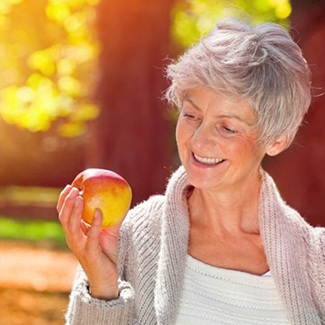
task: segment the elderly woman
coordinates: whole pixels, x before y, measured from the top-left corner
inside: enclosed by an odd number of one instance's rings
[[[189,50],[166,70],[171,83],[166,95],[168,100],[180,108],[176,132],[178,151],[182,165],[170,178],[165,194],[154,196],[130,210],[121,226],[111,229],[101,229],[101,213],[97,211],[92,225],[89,229],[80,222],[84,202],[77,189],[68,186],[62,191],[58,204],[59,217],[65,231],[68,245],[81,264],[71,294],[66,324],[137,324],[141,325],[202,324],[278,324],[325,324],[325,229],[312,227],[295,211],[282,200],[272,179],[261,167],[262,157],[277,155],[289,146],[310,104],[310,72],[300,50],[286,31],[276,24],[267,23],[255,26],[235,19],[226,19],[219,22],[210,34]]]

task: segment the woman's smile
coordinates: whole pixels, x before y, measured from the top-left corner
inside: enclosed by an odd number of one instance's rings
[[[193,153],[193,157],[195,161],[199,162],[201,164],[209,166],[214,166],[219,164],[223,162],[225,160],[221,158],[219,158],[205,157],[197,155],[198,154]]]
[[[222,188],[233,189],[238,188],[239,182],[249,182],[253,179],[258,179],[260,163],[265,153],[265,148],[256,142],[257,132],[255,128],[256,120],[255,113],[247,102],[243,100],[229,100],[206,86],[199,86],[188,91],[181,110],[177,125],[176,134],[179,156],[187,172],[191,184],[195,187],[203,189]]]

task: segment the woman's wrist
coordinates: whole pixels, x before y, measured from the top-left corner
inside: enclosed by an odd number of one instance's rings
[[[92,297],[96,299],[103,300],[114,300],[118,298],[119,296],[119,290],[117,282],[116,281],[116,285],[110,286],[105,285],[107,286],[99,285],[101,286],[95,285],[93,285],[89,284],[89,292]]]

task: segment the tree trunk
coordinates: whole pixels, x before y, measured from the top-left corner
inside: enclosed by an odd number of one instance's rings
[[[88,166],[102,167],[116,171],[128,180],[133,190],[133,203],[137,203],[150,195],[164,190],[166,179],[170,172],[173,147],[171,125],[167,117],[167,110],[166,103],[160,100],[167,85],[164,74],[165,59],[170,51],[170,16],[172,0],[155,1],[151,0],[102,0],[98,8],[98,30],[102,48],[100,63],[100,76],[96,94],[101,110],[101,116],[92,124],[91,138],[88,157]]]
[[[312,79],[315,96],[310,109],[306,117],[306,121],[299,132],[295,141],[291,148],[277,157],[266,160],[265,165],[266,169],[272,174],[276,181],[282,194],[288,203],[302,213],[307,220],[314,225],[320,225],[325,226],[325,172],[325,97],[320,95],[325,91],[325,66],[324,62],[325,52],[324,42],[325,38],[325,1],[312,1],[292,0],[293,10],[291,21],[292,23],[294,37],[303,51],[305,57],[310,65],[313,77]]]

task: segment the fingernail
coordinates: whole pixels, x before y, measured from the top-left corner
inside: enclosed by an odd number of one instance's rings
[[[74,195],[78,195],[79,193],[78,189],[74,187],[72,189],[72,194]]]

